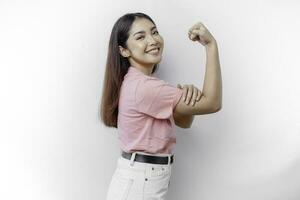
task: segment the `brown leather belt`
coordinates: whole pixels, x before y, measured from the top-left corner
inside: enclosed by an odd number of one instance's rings
[[[134,161],[143,162],[143,163],[160,164],[168,164],[168,158],[167,156],[163,157],[159,156],[153,156],[141,154],[136,153]],[[122,151],[122,157],[123,157],[130,160],[131,158],[132,153],[129,153]],[[172,164],[174,159],[174,155],[171,156],[170,164]]]

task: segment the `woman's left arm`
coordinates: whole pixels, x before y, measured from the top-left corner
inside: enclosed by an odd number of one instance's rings
[[[184,128],[190,128],[194,119],[194,115],[184,115],[174,112],[173,111],[173,116],[175,124],[179,127]]]

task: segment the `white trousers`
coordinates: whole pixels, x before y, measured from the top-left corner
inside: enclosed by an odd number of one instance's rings
[[[171,172],[172,164],[170,164],[170,158],[171,154],[149,154],[142,152],[138,152],[140,154],[151,155],[164,156],[168,156],[168,164],[155,164],[138,162],[133,160],[137,152],[134,152],[131,157],[131,160],[129,160],[120,156],[117,161],[117,167],[112,177],[107,194],[106,200],[165,200],[168,190],[170,183]]]

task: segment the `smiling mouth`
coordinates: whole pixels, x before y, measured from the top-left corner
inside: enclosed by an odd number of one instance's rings
[[[155,55],[159,53],[160,49],[161,48],[158,48],[154,49],[150,51],[146,52],[147,53],[153,55]]]

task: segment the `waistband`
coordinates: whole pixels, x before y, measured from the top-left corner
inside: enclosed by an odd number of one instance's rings
[[[133,152],[131,153],[123,151],[122,150],[121,155],[122,157],[131,161],[131,166],[136,160],[137,162],[153,164],[165,165],[169,165],[173,163],[174,159],[174,155],[170,154],[150,154],[143,152]]]

